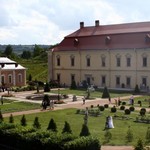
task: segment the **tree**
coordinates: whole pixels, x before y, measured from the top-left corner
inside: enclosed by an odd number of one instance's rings
[[[32,75],[30,73],[28,79],[30,81],[32,81]]]
[[[77,89],[77,86],[75,80],[73,80],[71,84],[70,90],[71,89]]]
[[[9,118],[9,123],[14,123],[14,119],[12,113]]]
[[[110,98],[110,95],[108,90],[106,86],[103,91],[102,98]]]
[[[27,126],[27,123],[25,115],[23,113],[22,119],[21,117],[21,121],[20,121],[22,126]]]
[[[35,45],[34,49],[33,54],[34,57],[39,56],[43,50],[40,46],[36,45]]]
[[[9,57],[12,55],[13,51],[13,49],[11,45],[7,45],[9,46],[6,46],[6,48],[4,52],[4,56],[5,54],[8,58]]]
[[[33,124],[33,127],[39,129],[41,128],[41,126],[39,122],[39,118],[37,117],[36,116]]]
[[[0,108],[0,123],[2,123],[4,119]]]
[[[47,130],[51,130],[52,131],[57,132],[57,127],[55,122],[53,118],[52,118],[49,123]]]
[[[86,124],[83,124],[82,127],[80,134],[80,136],[89,136],[90,134],[88,127]]]
[[[137,84],[135,87],[134,93],[139,94],[140,92],[140,90]]]
[[[71,135],[72,131],[70,127],[70,125],[66,120],[64,126],[64,127],[62,131],[62,133],[70,133]]]
[[[24,50],[21,55],[21,58],[26,59],[30,59],[31,57],[31,52],[29,51]]]

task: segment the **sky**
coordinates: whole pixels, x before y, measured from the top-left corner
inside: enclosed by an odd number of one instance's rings
[[[61,42],[65,36],[79,29],[80,25],[80,22],[84,22],[85,26],[95,26],[95,20],[99,20],[101,25],[116,24],[135,22],[141,22],[150,21],[150,0],[0,0],[0,45],[9,44],[13,44],[17,45],[20,44],[25,45],[36,44],[53,45]]]

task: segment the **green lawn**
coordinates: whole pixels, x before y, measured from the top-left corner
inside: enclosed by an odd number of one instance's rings
[[[67,88],[65,89],[60,89],[60,94],[69,94],[67,93],[80,96],[84,96],[87,95],[87,90],[84,89],[80,90],[82,89],[78,90],[71,90]],[[110,90],[110,95],[112,98],[117,97],[119,97],[131,95],[131,93],[123,92],[117,92],[113,91],[111,92]],[[97,90],[93,92],[90,92],[90,98],[101,98],[103,93],[103,91],[101,90]],[[58,90],[54,90],[56,89],[50,91],[52,92],[49,93],[58,93]]]
[[[6,100],[5,98],[3,105],[0,105],[0,110],[1,108],[2,113],[8,113],[22,111],[36,109],[40,108],[40,104],[31,103],[27,102],[21,102],[13,100]]]
[[[131,118],[132,119],[127,120],[123,119],[113,119],[114,124],[115,128],[108,130],[112,133],[112,138],[109,143],[105,143],[108,145],[134,145],[140,137],[143,141],[145,138],[146,132],[148,127],[150,127],[150,124],[139,123],[135,123],[134,121],[139,114],[140,113],[134,112],[129,115],[125,115],[127,116]],[[65,121],[68,121],[74,134],[79,135],[82,125],[84,121],[83,119],[84,115],[78,114],[76,114],[77,109],[68,109],[66,110],[48,111],[46,112],[34,114],[26,115],[27,122],[28,126],[32,126],[35,117],[38,116],[43,130],[45,130],[46,129],[51,118],[52,118],[56,121],[58,131],[61,132]],[[101,116],[97,117],[89,116],[88,121],[88,126],[91,134],[99,138],[101,143],[105,141],[104,137],[105,131],[103,131],[105,124],[106,116],[110,115],[113,116],[115,114],[110,112],[110,108],[104,110],[104,112],[102,112]],[[127,132],[129,125],[133,133],[134,138],[133,142],[127,143],[125,137],[127,134]],[[14,117],[15,123],[20,123],[21,117],[23,116],[16,116]],[[116,114],[116,115],[120,116],[124,116],[124,111],[122,111],[118,110]],[[5,121],[8,122],[8,118],[5,118]],[[148,117],[150,114],[147,113]]]

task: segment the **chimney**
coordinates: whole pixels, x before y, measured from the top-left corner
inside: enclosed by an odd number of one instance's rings
[[[96,20],[95,22],[95,26],[98,27],[99,25],[99,20]]]
[[[84,27],[84,22],[80,22],[80,29]]]

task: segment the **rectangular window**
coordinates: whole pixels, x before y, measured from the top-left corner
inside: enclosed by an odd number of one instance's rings
[[[106,63],[105,65],[105,58],[104,57],[100,60],[102,61],[101,64],[102,62],[102,67],[105,67]]]
[[[57,58],[57,66],[60,66],[60,58]]]
[[[73,58],[71,58],[71,66],[74,66],[75,62],[75,59]]]
[[[147,79],[148,78],[144,77],[142,79],[142,84],[145,88],[147,85]]]
[[[127,67],[130,67],[131,65],[131,58],[127,58]]]
[[[147,67],[147,57],[143,57],[143,67]]]
[[[120,67],[121,65],[121,58],[119,57],[120,58],[116,58],[117,63],[116,61],[117,65],[116,63],[117,67]]]
[[[90,64],[90,58],[87,58],[87,65],[89,68]]]
[[[120,85],[120,77],[116,77],[116,85]]]
[[[91,83],[91,78],[89,77],[87,77],[87,82],[89,86]]]
[[[106,83],[106,77],[104,76],[102,76],[102,85],[105,85]]]
[[[129,88],[131,83],[131,78],[129,77],[127,77],[126,80],[126,84]]]

